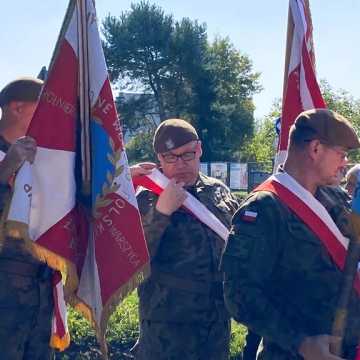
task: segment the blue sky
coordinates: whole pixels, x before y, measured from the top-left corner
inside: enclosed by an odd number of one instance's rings
[[[207,23],[209,38],[212,39],[215,35],[228,36],[237,48],[252,59],[255,70],[261,72],[260,82],[265,89],[254,98],[256,109],[256,118],[268,113],[275,98],[281,97],[283,76],[288,0],[264,0],[260,1],[226,0],[219,1],[191,0],[157,0],[152,2],[162,7],[166,13],[172,13],[177,20],[186,17]],[[60,28],[68,2],[68,0],[23,0],[19,1],[4,1],[1,5],[0,38],[0,88],[16,77],[24,75],[36,75],[43,65],[48,65]],[[355,98],[360,98],[360,2],[356,0],[310,0],[313,23],[318,79],[326,78],[334,88],[348,90]],[[98,17],[101,21],[109,13],[116,16],[129,9],[132,1],[124,0],[97,0]]]

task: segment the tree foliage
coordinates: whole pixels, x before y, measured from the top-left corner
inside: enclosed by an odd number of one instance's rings
[[[254,107],[252,99],[252,95],[261,89],[258,83],[259,74],[252,71],[252,64],[249,58],[238,51],[233,45],[228,38],[223,38],[217,37],[208,49],[209,57],[207,67],[212,83],[214,94],[212,101],[209,103],[210,107],[210,117],[202,120],[202,124],[197,125],[201,130],[205,144],[210,148],[206,149],[209,156],[208,161],[223,160],[233,160],[238,159],[239,149],[243,143],[245,138],[252,135],[254,127],[254,116],[253,118]]]
[[[274,120],[281,115],[281,99],[277,99],[274,103],[270,113],[262,119],[256,123],[254,134],[252,137],[248,137],[241,149],[241,157],[242,161],[250,161],[261,162],[268,161],[274,158],[275,154],[275,149],[274,145],[275,139],[275,133]],[[321,92],[329,109],[337,112],[346,117],[351,122],[358,134],[360,134],[360,100],[353,97],[348,91],[341,89],[335,89],[325,80],[321,80],[320,83]],[[355,150],[350,153],[350,161],[354,163],[356,162],[360,162],[360,150]]]
[[[320,83],[321,90],[326,103],[329,109],[333,110],[344,116],[351,122],[355,129],[358,135],[360,134],[360,99],[356,99],[347,91],[342,89],[336,90],[330,86],[330,85],[326,80],[322,80]],[[350,162],[360,162],[360,150],[353,150],[350,154]]]
[[[234,48],[229,39],[216,38],[213,43],[209,43],[206,31],[206,25],[186,18],[177,21],[170,15],[165,14],[161,8],[146,1],[131,5],[131,10],[122,13],[119,18],[108,16],[103,23],[104,49],[112,81],[119,87],[120,91],[131,90],[139,91],[143,94],[135,96],[133,100],[126,102],[122,94],[116,101],[126,130],[131,135],[136,135],[138,139],[146,137],[138,133],[153,133],[157,121],[172,117],[180,117],[190,121],[196,127],[203,142],[203,161],[228,160],[233,159],[245,136],[251,136],[253,129],[253,110],[252,95],[261,89],[258,82],[259,74],[253,72],[251,60]],[[132,141],[132,147],[136,143],[141,146],[141,141]]]
[[[254,135],[246,140],[241,149],[241,160],[245,162],[256,162],[263,163],[270,162],[274,159],[276,152],[276,145],[277,137],[275,129],[275,120],[280,117],[281,111],[281,99],[276,99],[273,104],[270,113],[263,118],[257,121],[255,128]]]
[[[192,76],[197,74],[202,63],[207,44],[206,25],[184,18],[179,22],[174,20],[171,15],[166,15],[161,8],[146,1],[131,5],[131,11],[123,12],[119,18],[108,16],[105,20],[103,25],[105,39],[104,50],[112,80],[117,81],[121,90],[130,89],[153,94],[159,116],[161,121],[170,116],[180,116],[183,110],[191,100]]]

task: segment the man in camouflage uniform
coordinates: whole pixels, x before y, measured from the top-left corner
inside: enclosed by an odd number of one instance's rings
[[[338,360],[342,358],[330,354],[330,343],[338,340],[330,336],[344,273],[336,265],[318,237],[278,196],[268,191],[259,191],[251,194],[243,204],[233,218],[233,227],[222,260],[222,268],[225,273],[224,294],[227,307],[230,313],[236,320],[245,324],[263,337],[263,348],[257,359],[273,360]],[[284,171],[301,186],[317,198],[326,209],[344,236],[350,237],[351,233],[344,197],[333,188],[323,187],[337,182],[338,174],[347,163],[346,150],[360,147],[359,141],[349,122],[338,114],[325,110],[312,110],[300,114],[290,132],[288,156],[284,165]],[[349,313],[344,343],[344,358],[353,360],[360,335],[360,300],[353,290],[348,309]]]
[[[351,210],[351,199],[347,193],[339,184],[342,177],[340,172],[338,182],[334,182],[334,185],[330,186],[320,186],[317,191],[316,197],[331,215],[333,219],[337,219],[336,223],[338,224],[342,223],[343,232],[350,235],[351,230],[349,230],[349,219],[348,215]],[[255,360],[257,355],[258,348],[262,338],[249,329],[245,341],[246,342],[243,353],[243,360]],[[281,166],[278,171],[283,173],[283,169]]]
[[[49,359],[54,355],[49,345],[51,332],[51,322],[53,310],[51,271],[46,265],[41,263],[26,251],[24,240],[4,237],[3,228],[0,237],[0,355],[1,360],[42,359]],[[36,153],[36,143],[32,138],[24,136],[36,107],[43,82],[32,78],[22,78],[9,83],[0,93],[0,105],[2,112],[0,124],[0,151],[5,155],[0,164],[0,211],[4,222],[4,208],[9,202],[13,177],[24,161],[33,161]]]
[[[160,162],[162,171],[171,180],[160,196],[146,190],[141,191],[137,197],[148,247],[151,257],[151,277],[139,287],[140,336],[135,352],[135,358],[141,360],[223,360],[228,359],[230,331],[229,316],[224,306],[223,293],[223,275],[218,269],[224,242],[218,235],[183,208],[181,206],[186,197],[186,191],[192,194],[214,214],[225,226],[229,227],[231,218],[237,207],[237,203],[226,186],[222,182],[199,173],[200,159],[202,152],[201,143],[195,130],[189,123],[179,119],[172,119],[161,122],[154,136],[154,149]]]

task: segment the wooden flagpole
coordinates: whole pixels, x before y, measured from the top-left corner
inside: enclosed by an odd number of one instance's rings
[[[90,90],[89,57],[88,24],[88,15],[87,0],[77,0],[78,8],[79,58],[79,92],[80,112],[81,134],[81,155],[82,177],[81,191],[83,196],[88,197],[91,193],[91,140],[90,125],[91,113]],[[96,323],[96,335],[100,348],[104,360],[108,360],[108,351],[105,338],[105,335],[100,329]]]
[[[285,64],[284,70],[283,89],[282,103],[284,107],[285,98],[287,87],[289,72],[290,59],[293,40],[294,28],[294,23],[291,10],[290,4],[289,3],[288,14],[287,35],[286,43]]]
[[[89,62],[88,39],[87,8],[87,0],[77,0],[78,8],[78,21],[79,43],[79,93],[80,111],[81,135],[82,185],[81,190],[84,196],[90,195],[91,187],[91,156],[90,147],[91,143],[90,132],[90,109],[89,86]]]

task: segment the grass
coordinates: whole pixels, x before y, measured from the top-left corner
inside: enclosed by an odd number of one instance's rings
[[[122,354],[129,350],[134,344],[139,334],[138,323],[138,298],[136,292],[132,292],[117,309],[110,319],[108,329],[107,336],[110,358],[122,360],[128,359]],[[71,345],[67,350],[61,353],[56,352],[56,360],[94,360],[101,359],[99,349],[96,342],[94,331],[90,328],[89,324],[82,316],[70,308],[68,321],[72,340]],[[236,360],[241,359],[240,355],[243,348],[246,334],[246,328],[232,321],[230,353],[230,360]]]

